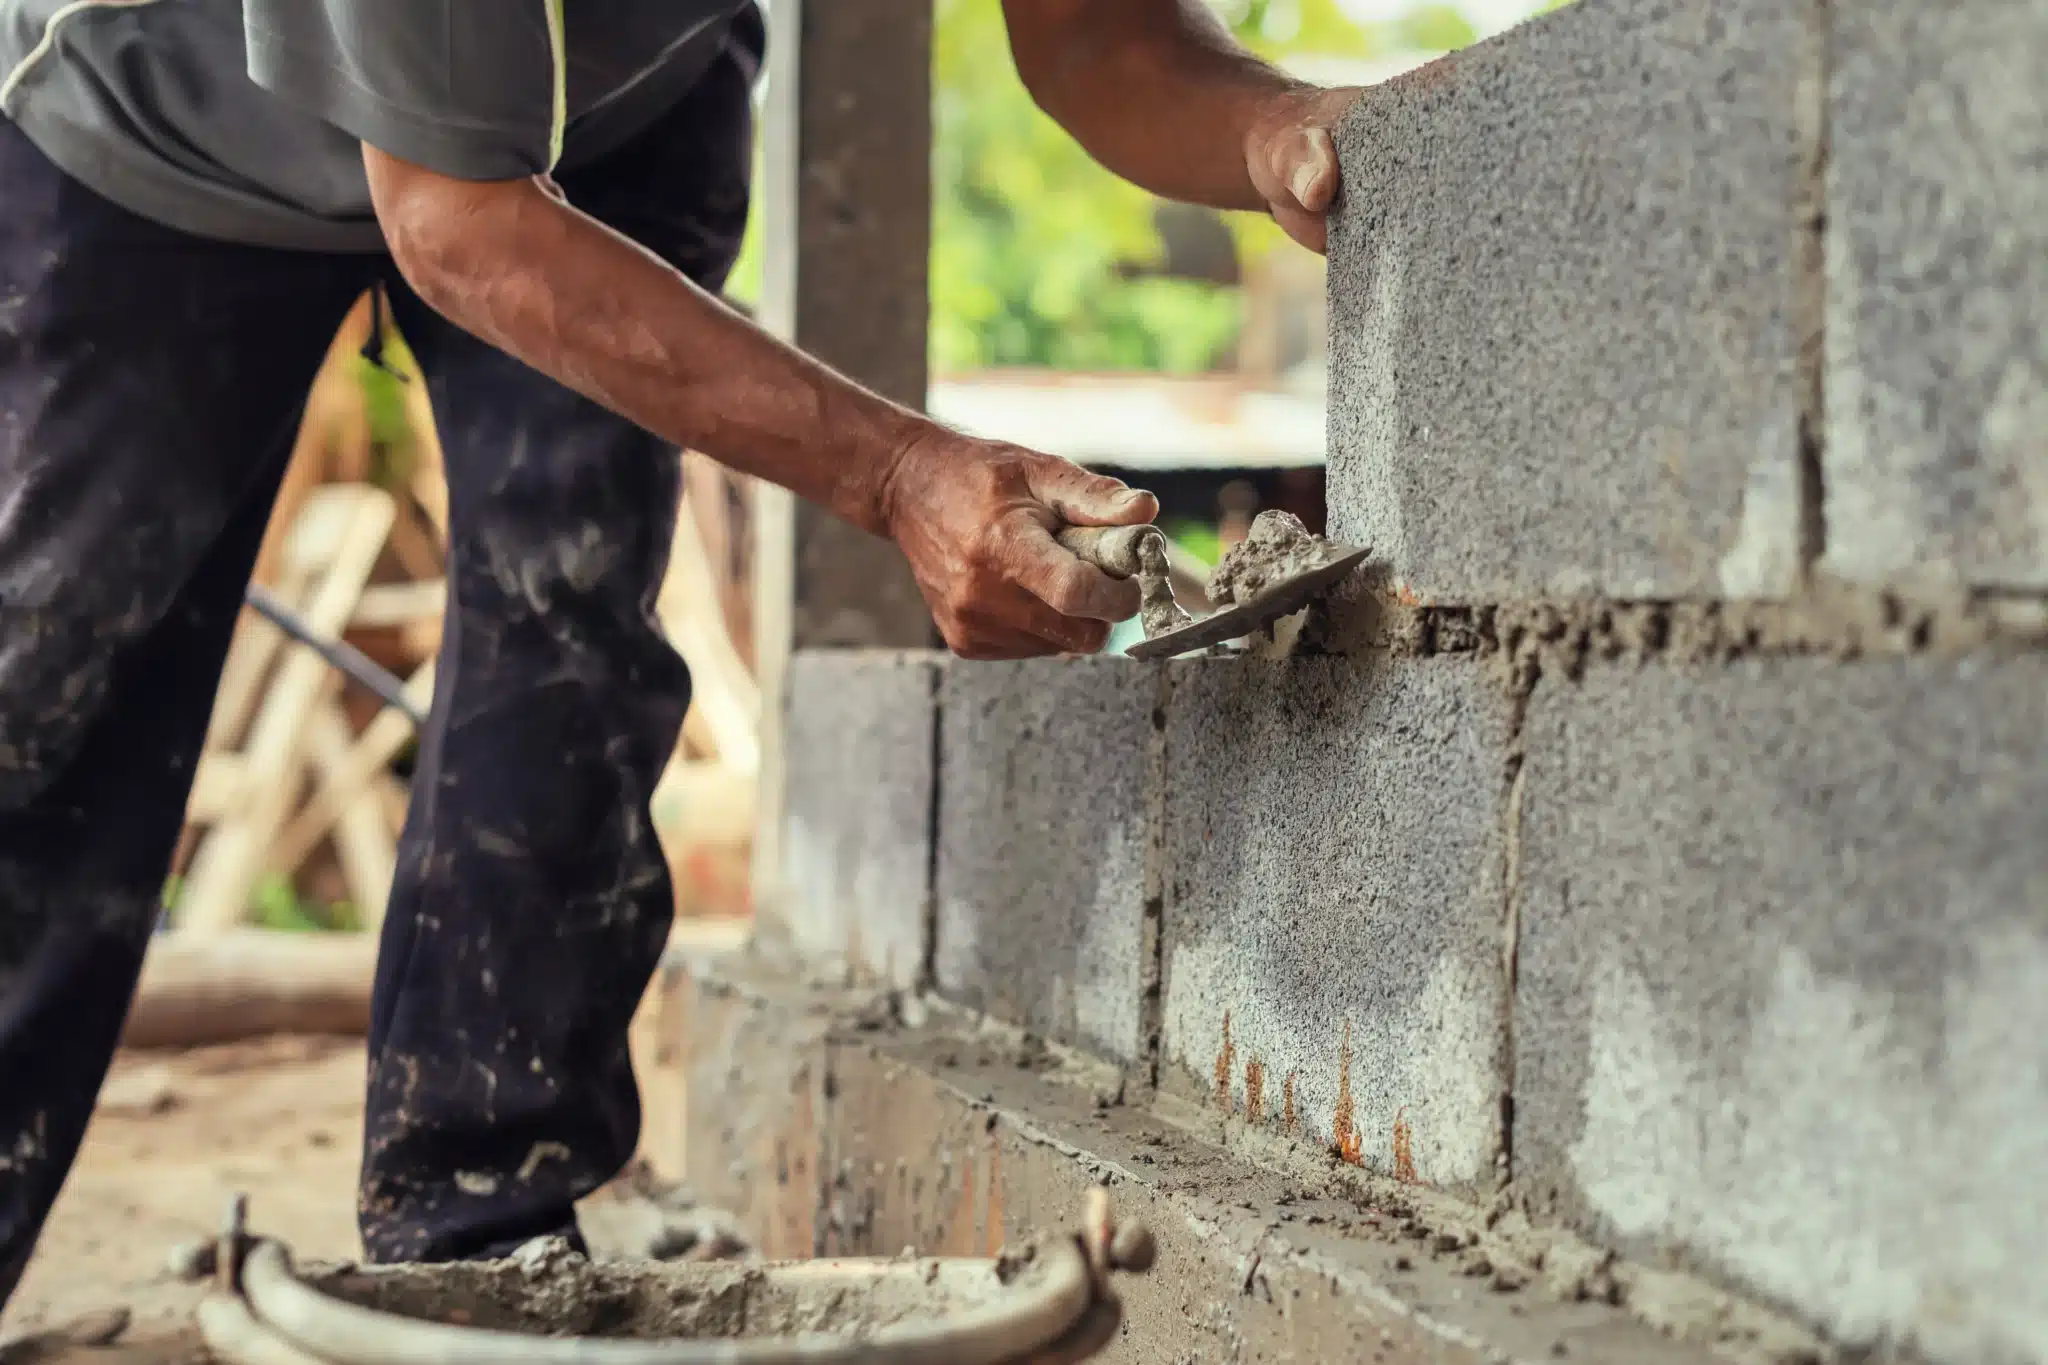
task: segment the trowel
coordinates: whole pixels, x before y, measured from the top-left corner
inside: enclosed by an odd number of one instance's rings
[[[1299,520],[1283,512],[1267,511],[1255,519],[1250,535],[1220,562],[1211,581],[1222,608],[1200,619],[1191,618],[1177,603],[1167,579],[1165,534],[1153,525],[1100,528],[1067,527],[1056,535],[1061,546],[1113,577],[1139,579],[1144,595],[1142,608],[1146,638],[1125,650],[1129,658],[1149,660],[1184,654],[1241,638],[1300,610],[1330,590],[1370,555],[1370,549],[1333,543],[1309,533]]]

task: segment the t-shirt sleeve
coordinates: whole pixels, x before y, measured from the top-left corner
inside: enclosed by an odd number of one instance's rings
[[[264,89],[388,154],[452,177],[475,180],[515,179],[549,171],[559,157],[566,110],[563,0],[243,0],[249,76]]]

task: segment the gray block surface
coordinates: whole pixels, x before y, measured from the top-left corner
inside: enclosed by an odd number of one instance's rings
[[[1830,93],[1826,490],[1829,570],[1872,585],[1929,578],[1993,587],[2048,587],[2048,187],[2048,5],[2020,0],[1964,0],[1950,4],[1847,4],[1834,6]]]
[[[874,978],[895,986],[915,986],[926,962],[937,686],[944,658],[933,652],[809,650],[795,652],[789,666],[786,723],[786,917],[797,947],[845,962]]]
[[[1371,668],[1332,658],[1280,664],[1220,661],[1176,665],[1168,714],[1163,1053],[1168,1080],[1245,1116],[1272,1130],[1337,1149],[1371,1170],[1453,1186],[1491,1180],[1499,1147],[1507,1004],[1500,820],[1509,720],[1507,696],[1492,674],[1467,658],[1383,661]]]
[[[1115,656],[1005,664],[957,664],[948,671],[941,692],[941,808],[938,828],[936,978],[943,995],[1045,1034],[1127,1062],[1139,1057],[1149,772],[1159,671]]]
[[[1582,686],[1543,682],[1526,723],[1514,1146],[1516,1180],[1597,1231],[1638,1249],[1672,1249],[1786,1304],[1850,1342],[1904,1341],[1938,1361],[2003,1362],[2048,1360],[2048,1288],[2036,1270],[2048,1252],[2048,822],[2048,656],[2003,659],[1752,663],[1712,672],[1595,670]]]
[[[1762,0],[1701,4],[1586,0],[1367,91],[1337,136],[1346,185],[1332,234],[1329,512],[1334,535],[1378,549],[1400,587],[1433,603],[1599,594],[1621,597],[1774,597],[1793,586],[1800,548],[1796,205],[1810,180],[1799,102],[1803,70],[1816,59],[1807,6]]]

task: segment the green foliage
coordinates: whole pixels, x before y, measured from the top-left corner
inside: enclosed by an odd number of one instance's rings
[[[1344,13],[1335,0],[1213,0],[1213,8],[1247,47],[1271,60],[1302,53],[1361,58],[1375,56],[1376,47],[1365,32]]]
[[[1222,555],[1222,546],[1217,527],[1207,522],[1189,519],[1171,521],[1165,527],[1166,534],[1181,548],[1205,564],[1213,568]]]
[[[351,931],[362,928],[361,916],[345,901],[324,905],[303,898],[288,877],[273,873],[265,876],[256,887],[252,900],[251,919],[258,927],[289,932]]]
[[[1240,322],[1234,290],[1142,274],[1162,260],[1152,197],[1106,171],[1032,102],[1012,66],[999,0],[938,0],[935,37],[934,234],[931,281],[933,363],[942,372],[996,365],[1035,365],[1074,369],[1203,370],[1228,350]]]
[[[1468,46],[1477,40],[1478,35],[1469,22],[1454,5],[1442,3],[1424,3],[1416,6],[1405,14],[1397,24],[1398,40],[1404,46],[1427,51],[1452,51]]]
[[[406,405],[406,385],[424,382],[416,360],[396,326],[387,315],[379,358],[382,362],[358,356],[353,363],[355,377],[363,395],[372,450],[377,460],[371,479],[380,486],[391,490],[403,486],[410,477],[416,452],[416,437]]]
[[[289,878],[273,872],[265,876],[253,892],[248,918],[259,928],[290,932],[357,931],[365,926],[357,909],[344,901],[324,905],[302,898]],[[184,888],[182,877],[168,877],[162,893],[161,904],[174,918]]]

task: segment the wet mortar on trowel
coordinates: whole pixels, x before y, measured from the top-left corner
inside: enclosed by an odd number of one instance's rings
[[[1331,545],[1291,513],[1275,509],[1262,512],[1252,521],[1245,538],[1226,552],[1208,578],[1207,593],[1217,610],[1248,603],[1273,586],[1318,569],[1330,561]],[[1138,576],[1141,592],[1141,620],[1146,640],[1189,625],[1192,619],[1176,600],[1169,579],[1167,554],[1163,537],[1149,536],[1137,543]]]

